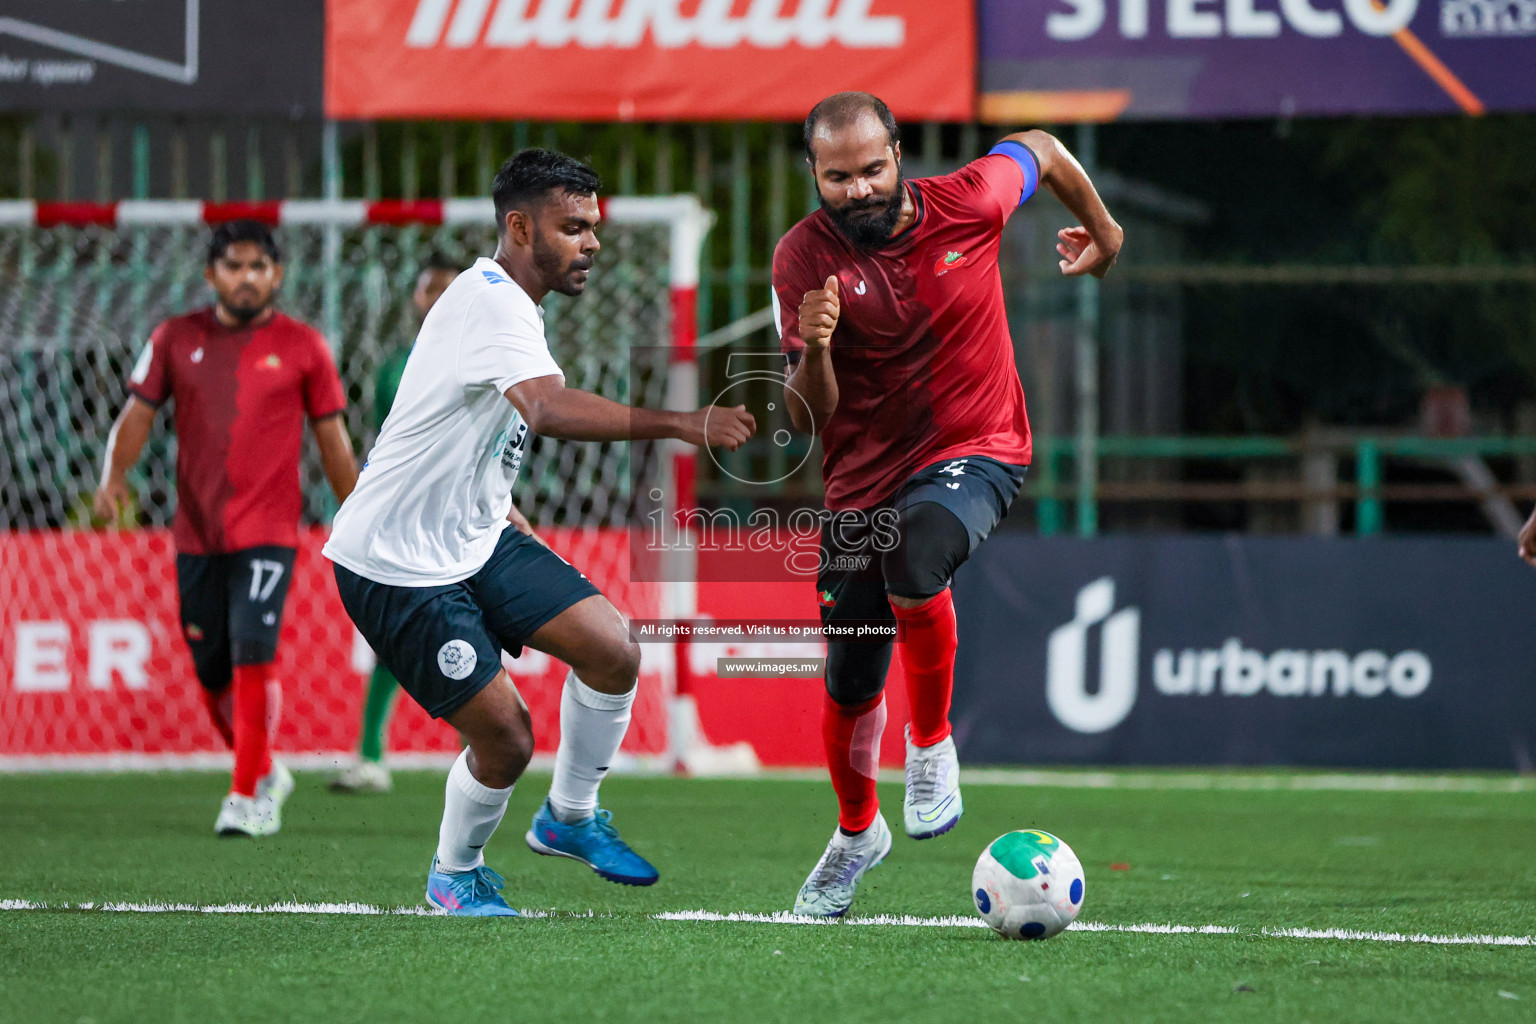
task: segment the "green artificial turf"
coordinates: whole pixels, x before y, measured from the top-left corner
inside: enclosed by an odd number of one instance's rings
[[[826,783],[612,778],[603,791],[623,835],[661,869],[661,883],[645,890],[611,885],[574,862],[531,855],[521,838],[548,778],[528,777],[486,856],[507,879],[509,903],[551,916],[514,920],[264,914],[120,913],[76,909],[0,910],[0,1021],[455,1021],[962,1021],[982,1014],[1084,1022],[1536,1020],[1536,946],[1434,945],[1264,936],[1264,928],[1339,928],[1373,932],[1531,936],[1536,933],[1536,794],[1512,793],[1328,792],[966,786],[966,818],[948,837],[917,843],[900,835],[900,786],[881,787],[887,815],[898,835],[890,858],[865,878],[853,914],[971,915],[970,870],[987,841],[1012,828],[1046,828],[1072,844],[1088,872],[1083,921],[1122,925],[1157,923],[1237,927],[1239,935],[1070,932],[1044,943],[1007,942],[980,928],[660,921],[649,915],[678,910],[767,913],[786,910],[835,824]],[[325,792],[321,775],[301,774],[280,835],[257,841],[216,839],[211,829],[223,787],[215,774],[0,775],[0,898],[72,905],[88,902],[419,904],[441,809],[442,773],[398,773],[392,795],[354,798]]]

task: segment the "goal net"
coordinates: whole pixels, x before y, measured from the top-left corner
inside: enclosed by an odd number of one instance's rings
[[[0,620],[0,768],[222,764],[227,756],[206,718],[179,628],[170,525],[175,503],[175,439],[164,411],[131,478],[137,502],[127,523],[93,529],[89,512],[110,424],[125,400],[124,382],[156,323],[212,300],[202,274],[210,223],[247,216],[273,224],[286,265],[278,307],[322,330],[331,345],[348,395],[347,426],[363,457],[375,439],[374,381],[385,359],[411,344],[419,322],[411,300],[417,274],[434,253],[464,266],[495,249],[494,218],[488,198],[407,203],[330,201],[240,204],[133,201],[106,205],[0,202]],[[633,404],[659,406],[689,380],[675,354],[692,352],[694,286],[707,215],[692,196],[615,198],[606,202],[598,269],[581,299],[553,295],[544,304],[551,348],[570,384]],[[277,749],[296,762],[333,761],[355,749],[364,684],[373,660],[341,608],[321,546],[334,505],[312,444],[306,441],[301,538],[277,661],[285,699]],[[639,446],[535,440],[514,497],[559,553],[589,575],[626,616],[650,619],[675,612],[669,590],[631,574],[626,526],[633,517]],[[667,699],[675,682],[672,651],[646,647],[644,674],[626,749],[639,758],[663,756],[667,746]],[[564,666],[535,651],[507,664],[533,715],[541,751],[553,751]],[[403,698],[392,725],[388,747],[397,764],[455,750],[455,733]]]

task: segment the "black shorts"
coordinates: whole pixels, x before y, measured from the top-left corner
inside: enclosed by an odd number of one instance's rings
[[[263,546],[210,555],[177,554],[176,563],[182,631],[190,649],[197,677],[202,686],[215,694],[224,691],[231,682],[233,665],[264,664],[275,660],[285,601],[295,557],[295,548]]]
[[[823,622],[838,620],[888,621],[894,618],[886,594],[909,596],[900,584],[909,577],[935,577],[934,586],[948,586],[948,576],[970,556],[1003,518],[1022,485],[1027,467],[1007,464],[984,456],[971,456],[939,462],[912,474],[891,499],[871,509],[830,513],[823,523],[817,589]],[[936,504],[954,515],[945,536],[912,537],[908,528],[914,521],[930,525],[933,518],[913,513],[917,505]]]
[[[407,693],[431,715],[439,719],[454,712],[488,684],[500,670],[502,649],[517,657],[531,635],[566,609],[601,592],[581,573],[542,544],[511,526],[503,531],[490,558],[472,577],[453,584],[421,587],[398,586],[374,582],[338,564],[333,568],[344,607],[381,662],[396,676]]]

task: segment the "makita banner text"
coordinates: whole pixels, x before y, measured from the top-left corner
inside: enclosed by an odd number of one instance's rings
[[[901,118],[964,120],[972,115],[974,87],[974,11],[971,3],[937,4],[922,0],[543,0],[536,5],[527,0],[327,0],[326,108],[332,118],[467,117],[591,120],[703,120],[736,118],[798,120],[823,96],[846,88],[879,94]]]
[[[1479,540],[1145,537],[1084,540],[996,537],[960,572],[955,589],[961,632],[955,696],[955,733],[968,763],[1050,763],[1228,764],[1531,769],[1536,746],[1536,572],[1515,558],[1512,543]]]

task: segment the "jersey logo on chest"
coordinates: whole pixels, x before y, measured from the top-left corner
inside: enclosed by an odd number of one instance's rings
[[[282,362],[279,356],[275,353],[271,353],[257,362],[258,368],[272,370],[276,370],[282,368]]]
[[[947,251],[944,255],[940,256],[934,264],[934,276],[942,276],[949,271],[957,268],[965,263],[968,258],[964,253],[957,251]]]
[[[505,445],[500,449],[500,461],[504,470],[510,474],[515,474],[519,471],[524,458],[525,446],[528,435],[527,423],[519,422],[514,433],[508,438],[508,434],[504,431],[497,441]]]

